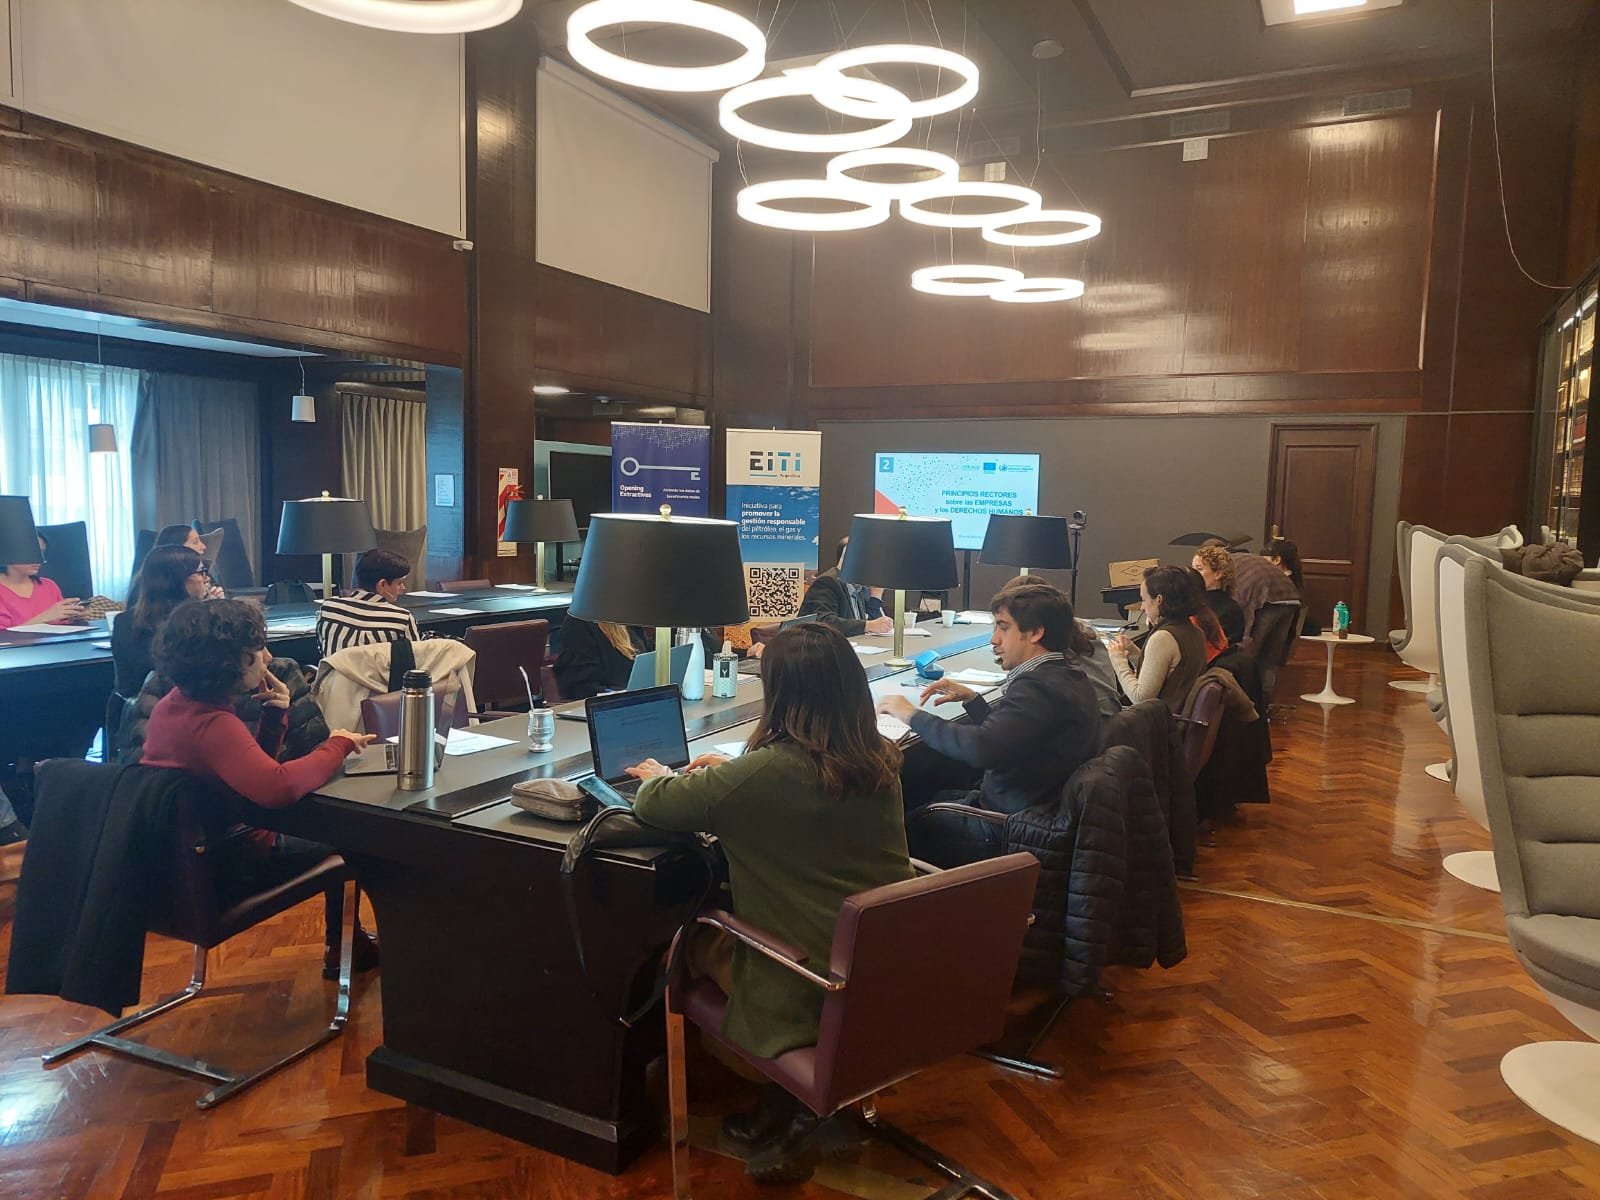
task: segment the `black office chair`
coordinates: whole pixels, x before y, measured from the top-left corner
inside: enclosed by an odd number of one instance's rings
[[[56,583],[64,597],[76,597],[85,601],[95,595],[88,547],[86,522],[78,521],[56,525],[38,525],[37,529],[47,540],[46,562],[40,574]]]
[[[1270,709],[1277,675],[1292,654],[1305,620],[1305,611],[1302,602],[1297,600],[1270,601],[1257,612],[1251,636],[1251,651],[1256,661],[1260,675],[1264,701]]]

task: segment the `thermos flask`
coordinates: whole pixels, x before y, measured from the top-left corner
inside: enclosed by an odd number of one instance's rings
[[[399,735],[397,785],[400,790],[414,791],[427,790],[433,786],[435,754],[435,702],[431,676],[427,671],[413,670],[403,675]]]
[[[712,681],[712,695],[717,698],[731,698],[735,695],[737,680],[737,659],[732,651],[730,641],[725,640],[721,652],[713,656]]]

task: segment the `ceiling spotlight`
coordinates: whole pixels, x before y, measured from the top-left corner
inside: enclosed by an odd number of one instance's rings
[[[988,294],[992,300],[1008,303],[1023,303],[1028,304],[1057,302],[1078,299],[1085,293],[1084,281],[1068,278],[1034,277],[996,285]]]
[[[905,136],[912,128],[912,118],[903,112],[882,119],[879,125],[856,131],[814,134],[798,133],[754,124],[741,115],[740,109],[762,101],[793,97],[814,97],[817,77],[816,69],[805,69],[747,83],[723,94],[718,106],[721,127],[744,142],[773,149],[805,153],[838,153],[884,146]],[[838,90],[854,98],[892,107],[911,103],[902,92],[881,83],[852,77],[836,76]]]
[[[554,396],[571,394],[569,388],[559,385],[545,384],[547,385],[536,385],[531,388],[533,394],[543,396]]]
[[[723,91],[757,78],[765,67],[766,39],[759,27],[741,15],[701,0],[592,0],[573,12],[567,22],[568,53],[581,65],[596,74],[621,83],[648,89],[676,92]],[[590,36],[596,29],[625,23],[681,26],[727,37],[742,46],[744,53],[729,61],[702,67],[670,67],[642,62],[601,49]]]
[[[913,272],[911,281],[913,289],[929,294],[947,296],[990,296],[997,286],[1022,282],[1024,273],[1018,269],[977,264],[956,264],[921,268]]]
[[[982,228],[1007,220],[1016,220],[1042,209],[1042,199],[1037,191],[1019,185],[984,181],[951,182],[936,182],[916,187],[900,198],[899,207],[901,216],[915,223],[946,228]],[[1012,201],[1016,207],[1005,210],[975,213],[930,210],[924,206],[932,201],[976,198]]]
[[[959,164],[954,158],[938,152],[908,147],[882,147],[848,152],[836,156],[828,162],[826,173],[828,181],[842,188],[868,189],[886,198],[897,199],[933,182],[953,184],[959,181]],[[862,178],[850,172],[881,166],[904,167],[923,173],[930,171],[937,172],[935,179],[919,178],[897,182],[887,182]]]
[[[1073,210],[1041,210],[995,219],[985,226],[983,234],[985,240],[1001,245],[1020,247],[1037,247],[1066,245],[1088,240],[1098,235],[1102,228],[1101,218],[1089,213]],[[1057,224],[1073,226],[1063,232],[1051,234],[1022,234],[1007,231],[1023,226]]]
[[[522,9],[523,0],[290,0],[302,8],[349,23],[397,32],[433,34],[460,34],[489,28],[506,23]]]
[[[832,180],[787,179],[749,185],[738,193],[736,207],[738,216],[755,224],[798,232],[834,232],[866,228],[883,223],[890,218],[890,197],[842,188]],[[809,211],[775,207],[772,202],[790,200],[826,200],[849,206],[836,211]]]
[[[896,116],[919,118],[942,114],[965,106],[977,95],[979,88],[979,68],[968,58],[943,48],[914,44],[897,44],[861,47],[837,52],[817,61],[815,95],[820,103],[838,113],[865,119],[880,120]],[[910,64],[952,71],[962,77],[961,85],[947,93],[914,102],[896,89],[897,100],[888,102],[858,97],[843,85],[848,81],[858,81],[858,77],[844,74],[848,69],[889,64]]]

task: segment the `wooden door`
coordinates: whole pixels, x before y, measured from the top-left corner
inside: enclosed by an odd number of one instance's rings
[[[1310,611],[1325,628],[1329,626],[1334,605],[1342,598],[1350,609],[1352,629],[1364,629],[1378,430],[1376,423],[1273,425],[1266,524],[1269,536],[1274,527],[1297,544],[1302,558],[1306,602]]]

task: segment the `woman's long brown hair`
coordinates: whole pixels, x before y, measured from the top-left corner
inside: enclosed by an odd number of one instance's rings
[[[610,644],[629,660],[635,659],[639,651],[633,642],[626,626],[619,623],[601,620],[596,623],[597,627]]]
[[[900,750],[879,733],[873,701],[861,662],[845,636],[821,622],[792,627],[776,635],[767,645],[760,660],[765,709],[746,746],[749,751],[784,742],[801,749],[813,761],[827,790],[834,795],[879,793],[896,785],[902,757]]]

